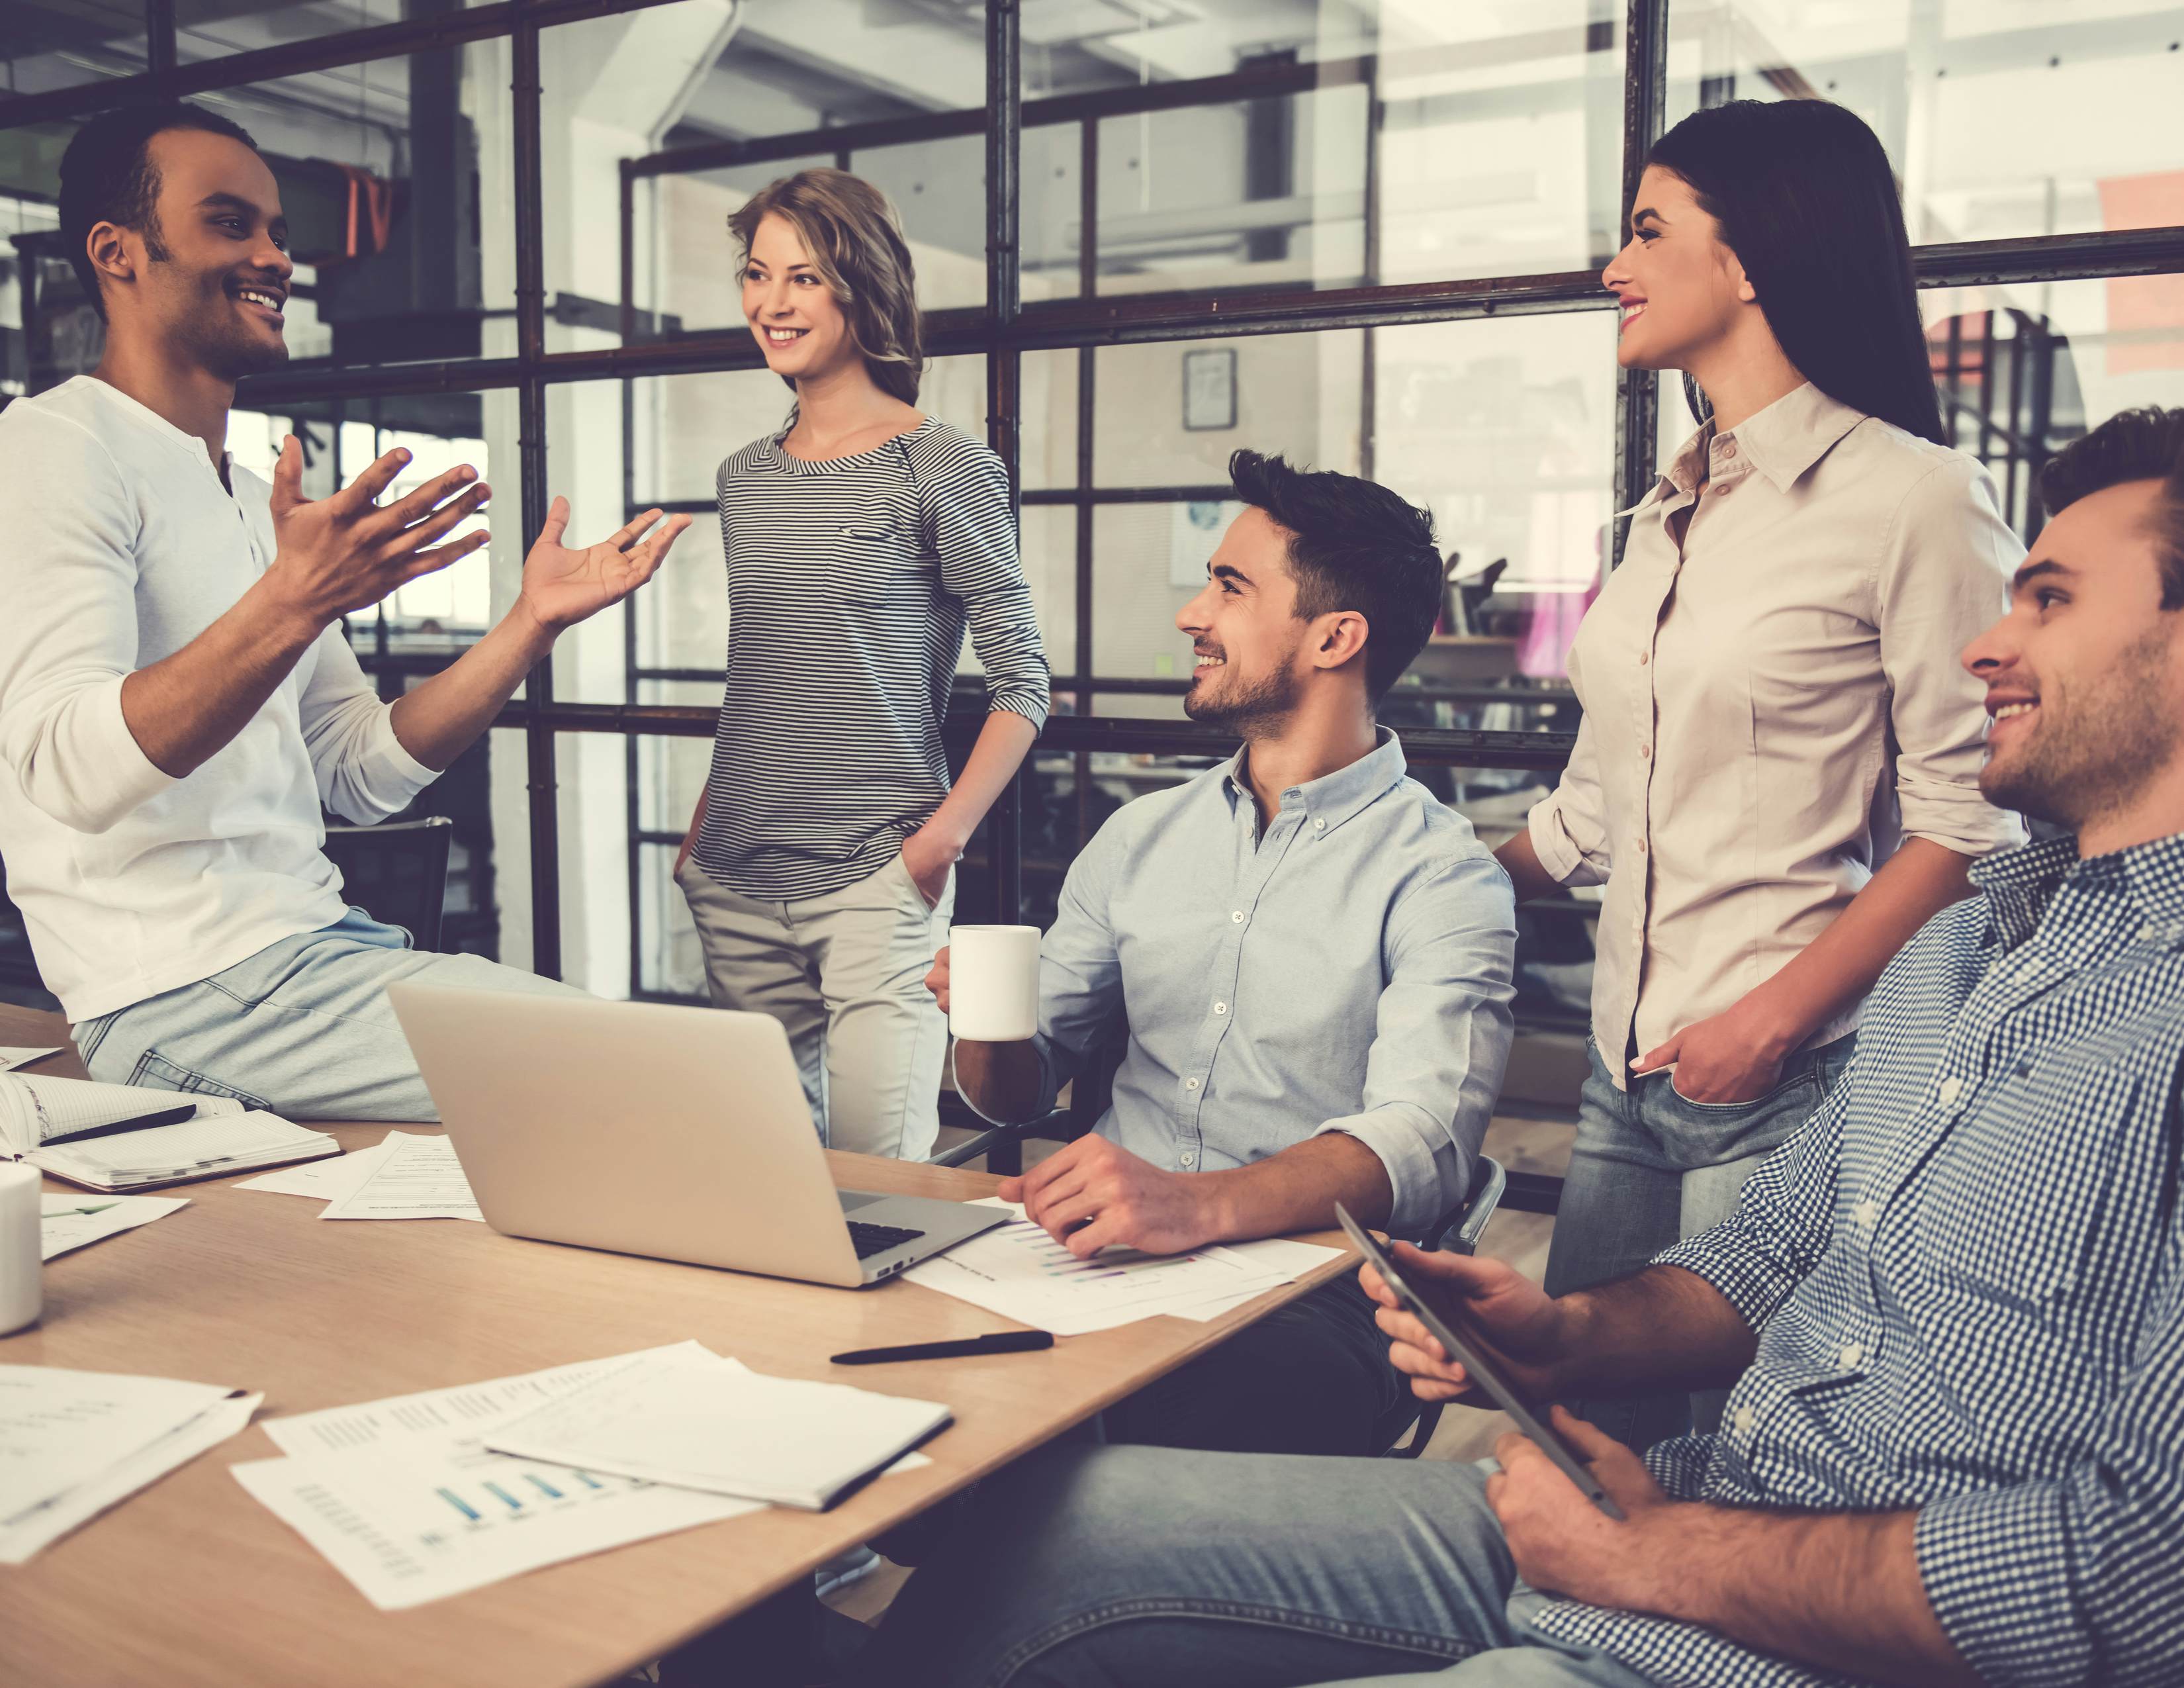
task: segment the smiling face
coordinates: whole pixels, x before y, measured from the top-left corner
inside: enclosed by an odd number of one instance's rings
[[[1288,560],[1288,535],[1262,510],[1250,505],[1232,523],[1209,563],[1207,586],[1178,614],[1177,627],[1192,639],[1196,666],[1183,704],[1187,715],[1250,737],[1256,731],[1277,728],[1295,707],[1308,666],[1302,656],[1314,624],[1296,616],[1296,583]]]
[[[292,270],[276,182],[263,159],[249,147],[225,136],[192,130],[172,130],[153,136],[146,155],[159,181],[152,215],[140,231],[97,224],[90,237],[112,332],[155,339],[169,359],[179,354],[219,379],[232,382],[287,361],[282,317]]]
[[[2010,610],[1965,650],[1964,665],[1986,683],[1991,725],[1981,788],[1991,803],[2070,827],[2084,838],[2153,800],[2159,788],[2184,781],[2178,749],[2184,736],[2184,611],[2163,610],[2159,542],[2151,521],[2161,491],[2159,481],[2125,482],[2077,499],[2048,522],[2014,581]]]
[[[841,304],[812,262],[811,253],[793,224],[778,214],[768,214],[760,223],[753,237],[743,276],[742,308],[771,370],[790,381],[805,381],[835,371],[850,361],[861,359]]]
[[[1688,184],[1672,172],[1654,164],[1646,169],[1632,209],[1630,240],[1602,271],[1602,284],[1618,297],[1622,316],[1618,348],[1618,363],[1629,368],[1689,370],[1705,362],[1709,350],[1722,344],[1739,327],[1745,313],[1757,310],[1757,296],[1734,252],[1720,240],[1719,224],[1701,207]]]

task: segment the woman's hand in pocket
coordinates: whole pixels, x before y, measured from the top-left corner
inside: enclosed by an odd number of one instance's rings
[[[903,844],[901,854],[909,873],[929,910],[936,908],[947,889],[949,875],[962,853],[962,844],[936,835],[929,826],[911,835]]]
[[[1707,1105],[1731,1106],[1758,1100],[1779,1084],[1784,1062],[1798,1039],[1767,1023],[1746,999],[1723,1013],[1694,1023],[1644,1056],[1633,1067],[1633,1076],[1643,1076],[1674,1064],[1673,1087],[1685,1100]]]

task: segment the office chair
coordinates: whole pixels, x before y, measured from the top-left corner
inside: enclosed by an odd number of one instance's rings
[[[419,950],[437,950],[440,944],[453,822],[445,816],[435,816],[374,826],[342,826],[327,827],[324,851],[342,873],[345,899],[380,922],[407,929]]]
[[[1507,1175],[1501,1163],[1483,1153],[1476,1157],[1466,1195],[1429,1233],[1418,1246],[1429,1251],[1437,1249],[1467,1256],[1476,1253],[1477,1245],[1506,1189]],[[1421,1403],[1406,1387],[1406,1396],[1382,1418],[1376,1438],[1384,1445],[1383,1457],[1417,1459],[1423,1451],[1437,1428],[1444,1403]],[[1411,1432],[1407,1442],[1398,1441],[1407,1429]]]

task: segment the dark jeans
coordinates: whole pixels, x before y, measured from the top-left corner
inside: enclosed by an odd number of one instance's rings
[[[1374,1306],[1358,1286],[1354,1272],[1348,1273],[1264,1317],[1211,1350],[1136,1392],[1101,1415],[1106,1441],[1201,1450],[1244,1452],[1369,1456],[1382,1453],[1381,1426],[1399,1401],[1408,1398],[1404,1380],[1388,1362],[1388,1342],[1373,1323]]]
[[[1808,1120],[1855,1052],[1854,1033],[1789,1058],[1774,1089],[1749,1103],[1695,1104],[1674,1090],[1673,1072],[1649,1074],[1618,1090],[1596,1048],[1589,1047],[1591,1069],[1582,1091],[1580,1123],[1552,1238],[1544,1284],[1557,1296],[1635,1273],[1660,1251],[1729,1217],[1742,1185],[1765,1157]],[[1703,1417],[1719,1417],[1719,1399],[1681,1393],[1564,1403],[1573,1411],[1624,1444],[1641,1450],[1691,1428],[1695,1399]]]

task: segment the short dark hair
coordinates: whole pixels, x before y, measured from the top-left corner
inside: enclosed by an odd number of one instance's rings
[[[2153,479],[2162,483],[2152,525],[2162,579],[2161,610],[2184,609],[2184,408],[2146,407],[2119,413],[2057,454],[2040,471],[2040,495],[2051,516],[2079,500],[2114,485]]]
[[[1344,610],[1362,614],[1368,626],[1365,672],[1368,702],[1376,705],[1424,647],[1440,612],[1444,574],[1430,515],[1375,482],[1340,473],[1295,469],[1279,456],[1240,448],[1232,454],[1228,465],[1236,498],[1260,510],[1289,534],[1288,559],[1297,585],[1295,614],[1304,619]]]
[[[98,276],[86,250],[90,231],[102,220],[139,231],[155,262],[166,259],[155,212],[160,178],[148,155],[149,142],[159,134],[176,130],[193,130],[227,136],[258,150],[251,136],[237,124],[217,114],[181,101],[125,106],[91,118],[78,129],[64,153],[60,167],[59,220],[76,276],[103,320],[106,315]]]

